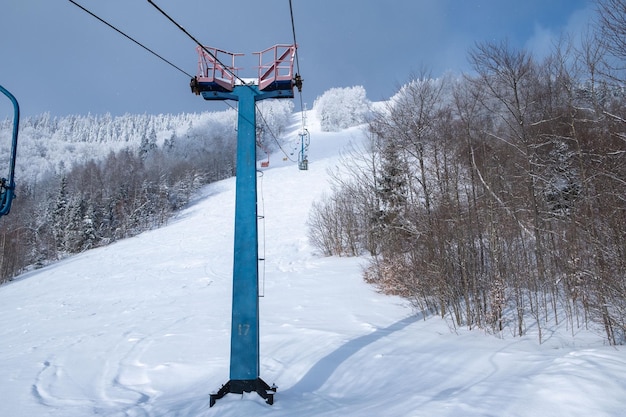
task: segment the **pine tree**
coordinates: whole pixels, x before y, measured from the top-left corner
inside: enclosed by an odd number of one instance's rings
[[[95,228],[95,212],[92,204],[88,204],[87,208],[83,217],[82,224],[81,250],[87,250],[97,246],[98,239],[97,236],[97,232]]]
[[[50,222],[57,252],[63,252],[65,247],[65,240],[66,218],[68,204],[67,187],[67,178],[64,174],[61,179],[56,199],[51,212],[52,221]]]
[[[158,147],[156,143],[157,139],[156,129],[152,127],[147,135],[142,136],[140,145],[139,154],[142,160],[146,159],[149,153],[150,153]]]

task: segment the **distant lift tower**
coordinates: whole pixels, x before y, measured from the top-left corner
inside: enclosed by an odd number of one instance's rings
[[[237,144],[233,284],[230,365],[230,380],[215,393],[210,395],[210,406],[229,393],[257,392],[271,406],[276,388],[265,383],[259,376],[259,311],[258,250],[256,148],[256,102],[272,98],[294,98],[293,87],[301,88],[301,78],[292,72],[296,45],[277,45],[255,54],[259,55],[259,68],[258,79],[243,79],[238,77],[234,61],[236,56],[242,55],[207,47],[198,47],[198,75],[191,80],[191,91],[207,100],[238,100],[238,129]]]
[[[300,140],[300,150],[298,158],[298,165],[300,170],[308,170],[308,158],[307,153],[310,142],[310,135],[307,128],[303,128],[299,134]]]
[[[14,174],[16,160],[17,142],[18,138],[19,118],[20,115],[18,102],[12,94],[2,86],[0,86],[0,91],[9,98],[13,105],[14,109],[13,127],[12,136],[12,143],[9,158],[9,167],[7,177],[0,177],[0,216],[9,214],[14,196],[15,187]]]

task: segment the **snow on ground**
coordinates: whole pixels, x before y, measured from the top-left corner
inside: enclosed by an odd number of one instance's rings
[[[318,257],[306,238],[306,221],[311,203],[328,189],[327,168],[336,165],[340,148],[363,135],[357,127],[340,133],[321,133],[311,120],[310,170],[302,171],[274,154],[270,168],[263,171],[262,186],[266,260],[261,309],[261,378],[279,387],[272,407],[255,394],[228,395],[209,409],[209,394],[216,391],[229,377],[230,310],[234,204],[234,179],[209,185],[194,203],[167,226],[115,244],[87,252],[23,276],[0,289],[0,416],[20,417],[151,416],[317,416],[626,416],[626,348],[604,346],[601,337],[582,330],[572,339],[569,331],[559,329],[541,346],[535,336],[495,338],[479,331],[451,330],[446,320],[418,315],[401,299],[381,295],[361,280],[362,259]]]

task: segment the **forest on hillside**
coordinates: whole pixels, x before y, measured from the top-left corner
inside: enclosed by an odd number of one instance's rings
[[[16,170],[16,196],[10,215],[1,218],[0,239],[0,283],[10,280],[20,273],[89,249],[105,245],[164,224],[173,214],[186,205],[202,185],[235,175],[236,129],[236,110],[222,112],[170,115],[126,115],[115,117],[108,115],[76,115],[54,118],[47,114],[25,118],[20,124],[18,158]],[[291,121],[293,103],[277,100],[259,104],[259,136],[260,156],[277,146],[276,139]],[[10,154],[3,146],[10,146],[12,120],[0,121],[0,155]]]
[[[603,0],[600,4],[597,25],[578,42],[562,40],[548,57],[538,59],[526,51],[511,47],[506,41],[477,44],[468,54],[473,73],[434,79],[425,74],[416,74],[368,123],[369,143],[348,151],[333,182],[333,192],[314,205],[309,221],[311,239],[325,255],[354,256],[371,254],[364,278],[385,292],[406,297],[419,309],[450,317],[454,325],[522,335],[532,326],[542,340],[544,327],[562,323],[572,330],[591,324],[599,325],[612,345],[626,342],[626,75],[626,0]]]

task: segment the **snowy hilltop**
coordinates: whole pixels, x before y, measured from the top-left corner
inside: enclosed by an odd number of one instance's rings
[[[259,214],[263,215],[261,245],[265,260],[261,265],[261,378],[279,387],[272,407],[255,394],[228,395],[209,409],[209,396],[228,380],[230,313],[235,182],[233,177],[206,186],[167,225],[106,246],[89,250],[20,277],[0,287],[0,384],[2,416],[171,416],[190,417],[213,416],[465,416],[543,416],[618,417],[626,411],[626,349],[607,346],[599,333],[581,328],[572,329],[553,323],[545,327],[540,345],[531,325],[526,336],[514,337],[505,331],[496,336],[451,325],[451,320],[418,313],[405,298],[384,295],[363,280],[364,257],[323,256],[309,241],[307,223],[312,205],[330,191],[329,179],[336,171],[344,150],[367,139],[363,125],[330,132],[322,129],[315,112],[309,112],[307,121],[311,139],[308,170],[302,171],[279,150],[270,156],[270,165],[259,173]],[[301,115],[295,113],[292,126],[283,134],[288,139],[297,137]]]

